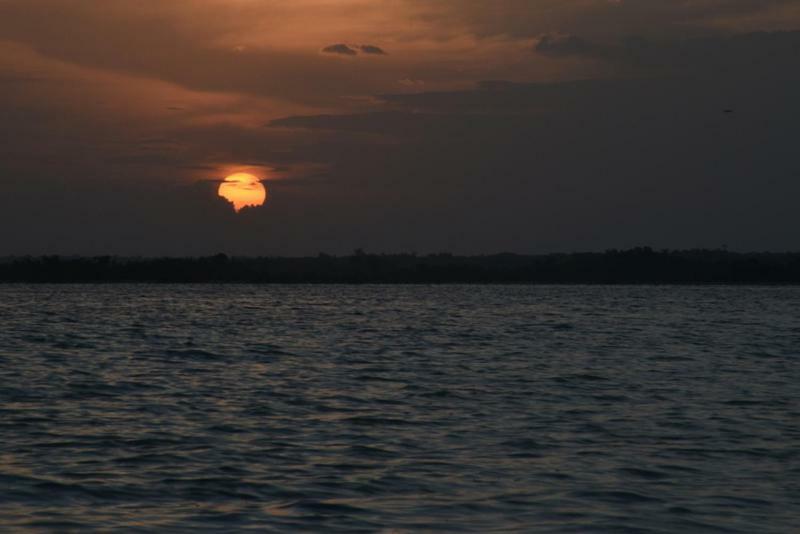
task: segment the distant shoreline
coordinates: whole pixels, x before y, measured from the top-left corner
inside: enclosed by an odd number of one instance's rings
[[[86,283],[119,284],[126,283],[337,284],[495,284],[580,285],[754,285],[776,286],[800,285],[800,253],[740,253],[721,250],[655,250],[644,247],[627,250],[612,250],[601,253],[583,253],[531,255],[502,254],[481,256],[456,256],[445,254],[419,256],[412,254],[376,255],[360,251],[348,256],[321,255],[307,258],[239,258],[223,255],[195,258],[60,257],[54,256],[8,258],[0,261],[0,283]]]
[[[258,282],[236,281],[160,281],[128,280],[100,281],[39,281],[29,282],[0,280],[0,287],[29,286],[96,286],[100,287],[129,286],[220,286],[307,287],[317,286],[322,287],[338,286],[345,287],[368,286],[379,287],[536,287],[566,288],[571,287],[595,288],[600,287],[618,288],[653,287],[696,288],[800,288],[800,283],[765,283],[754,282],[750,283],[692,283],[674,282],[610,283],[576,282],[563,283],[557,282],[350,282],[346,281],[326,282]]]

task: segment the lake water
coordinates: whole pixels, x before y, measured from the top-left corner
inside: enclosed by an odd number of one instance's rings
[[[800,522],[800,288],[353,286],[130,286],[0,286],[0,527],[4,529],[258,530],[348,532],[464,531],[483,532],[796,532]]]

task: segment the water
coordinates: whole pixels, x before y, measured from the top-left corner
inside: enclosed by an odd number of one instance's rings
[[[800,288],[516,287],[355,287],[143,286],[0,286],[0,526],[4,529],[258,530],[348,532],[460,531],[487,532],[791,532],[800,524]]]

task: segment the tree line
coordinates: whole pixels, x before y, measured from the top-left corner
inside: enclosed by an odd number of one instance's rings
[[[475,256],[456,256],[444,253],[420,256],[415,254],[370,254],[360,250],[345,256],[321,255],[301,258],[269,257],[230,257],[224,254],[206,257],[186,258],[63,257],[59,256],[16,257],[0,260],[0,282],[37,283],[115,283],[136,282],[159,283],[455,283],[618,284],[800,284],[800,253],[739,253],[722,250],[653,250],[647,246],[626,250],[609,250],[604,252],[533,255],[503,254]]]

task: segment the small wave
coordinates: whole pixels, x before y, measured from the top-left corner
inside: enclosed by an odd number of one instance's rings
[[[378,416],[356,416],[343,419],[341,420],[344,422],[356,425],[371,426],[411,426],[418,425],[419,422],[408,420]]]
[[[618,470],[623,474],[638,478],[649,480],[661,480],[668,479],[669,475],[663,472],[649,469],[625,467]]]
[[[559,376],[554,378],[555,381],[563,383],[578,382],[593,382],[606,381],[610,380],[610,378],[599,375],[588,373],[577,373],[575,374]]]
[[[138,359],[145,359],[164,360],[177,362],[192,361],[218,361],[227,358],[224,355],[201,349],[165,349],[158,351],[144,351],[136,352],[132,355]]]
[[[621,503],[628,504],[661,502],[661,499],[635,492],[620,490],[610,490],[606,491],[582,491],[574,492],[572,495],[578,498],[583,499],[595,500],[608,503]]]

